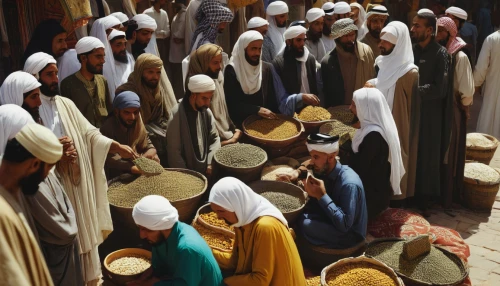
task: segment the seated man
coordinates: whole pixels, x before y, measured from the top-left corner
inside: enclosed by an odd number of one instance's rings
[[[310,198],[304,209],[304,212],[298,223],[302,234],[311,244],[334,249],[343,249],[353,247],[365,239],[367,228],[367,211],[364,191],[362,183],[358,175],[350,167],[341,165],[336,159],[339,150],[338,141],[338,136],[334,137],[322,134],[313,134],[307,138],[307,147],[311,156],[311,160],[305,164],[311,166],[315,174],[322,179],[317,179],[310,174],[305,183],[305,190]],[[307,171],[303,167],[289,175],[281,176],[280,179],[298,180],[300,174]]]
[[[212,78],[202,74],[198,74],[189,78],[187,85],[188,89],[183,100],[173,110],[172,120],[169,122],[167,130],[167,146],[169,167],[174,168],[185,168],[210,176],[212,170],[211,165],[212,159],[215,153],[220,147],[220,140],[212,112],[209,108],[215,88],[215,84]]]
[[[150,159],[160,162],[155,149],[149,138],[141,118],[140,111],[141,106],[139,97],[136,93],[129,91],[124,91],[115,97],[113,104],[114,109],[110,116],[105,121],[100,130],[103,135],[120,143],[129,146],[138,154]],[[108,154],[105,165],[106,176],[108,180],[116,177],[124,173],[140,174],[139,169],[129,160],[123,160],[119,154]]]
[[[252,191],[249,187],[239,180],[231,177],[226,177],[217,182],[212,188],[209,199],[213,211],[217,213],[218,217],[223,219],[234,227],[236,236],[232,252],[223,252],[213,249],[214,255],[221,268],[235,271],[233,276],[224,279],[224,283],[229,286],[238,285],[292,285],[297,286],[306,285],[301,260],[296,246],[288,227],[288,223],[280,211],[266,199]]]
[[[134,207],[132,214],[134,221],[139,227],[141,239],[146,239],[152,246],[152,267],[147,271],[136,281],[132,282],[126,285],[182,285],[199,286],[210,285],[217,286],[222,285],[222,275],[219,267],[208,245],[193,227],[178,221],[178,212],[165,197],[154,195],[143,197]]]

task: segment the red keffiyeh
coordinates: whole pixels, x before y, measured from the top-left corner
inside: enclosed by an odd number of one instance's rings
[[[448,17],[442,17],[437,20],[437,25],[440,26],[444,27],[449,33],[450,34],[450,38],[447,44],[447,49],[449,53],[453,55],[454,54],[464,47],[467,44],[459,37],[457,37],[457,32],[458,34],[457,28],[453,20]]]

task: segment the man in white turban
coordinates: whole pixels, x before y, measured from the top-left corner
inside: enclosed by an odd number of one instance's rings
[[[267,20],[269,23],[268,35],[273,42],[275,54],[272,54],[273,58],[280,52],[285,45],[283,35],[286,30],[286,23],[288,19],[288,14],[289,10],[287,4],[282,1],[275,1],[268,5],[266,10]]]
[[[147,240],[152,246],[152,266],[139,280],[131,282],[131,285],[145,285],[162,284],[162,281],[168,284],[174,284],[200,286],[209,285],[221,285],[223,279],[219,266],[214,258],[211,250],[205,241],[193,227],[182,222],[178,221],[179,217],[177,209],[163,196],[150,195],[141,199],[133,208],[132,216],[139,229],[141,239]]]
[[[385,97],[393,116],[398,131],[404,168],[406,172],[401,181],[401,194],[393,198],[397,200],[401,200],[414,195],[415,185],[416,165],[418,149],[419,112],[420,102],[418,95],[418,78],[419,80],[418,68],[414,63],[413,52],[409,32],[407,27],[403,22],[393,21],[383,28],[380,37],[381,41],[379,45],[382,54],[375,60],[375,64],[379,70],[376,78],[368,81],[367,86],[379,89]]]
[[[135,61],[131,53],[127,49],[126,33],[118,30],[114,30],[107,36],[106,55],[106,61],[104,64],[104,76],[107,80],[110,94],[111,101],[114,101],[116,89],[121,85],[127,82],[129,75],[133,72]]]
[[[325,48],[325,52],[328,53],[332,51],[335,47],[335,41],[332,36],[331,33],[331,28],[333,24],[334,24],[336,20],[334,14],[334,8],[335,4],[331,2],[325,2],[327,3],[323,4],[322,9],[325,13],[322,34],[322,40]],[[321,62],[321,58],[316,61]]]
[[[41,84],[37,81],[37,79],[30,74],[18,70],[17,72],[11,73],[5,80],[0,88],[0,105],[9,104],[13,104],[21,106],[29,112],[37,122],[40,122],[39,107],[41,105],[40,98],[40,88]]]
[[[166,0],[151,0],[152,6],[144,11],[143,13],[151,17],[156,21],[157,27],[155,32],[157,48],[158,48],[159,55],[163,62],[168,63],[168,45],[170,34],[170,27],[169,18],[167,12],[161,8],[166,2]]]
[[[80,70],[72,75],[64,79],[61,83],[61,95],[72,100],[80,111],[91,124],[99,128],[103,121],[111,111],[111,97],[109,91],[109,87],[106,78],[102,75],[105,61],[105,46],[99,39],[90,36],[82,38],[78,41],[75,47],[78,59],[81,64]]]
[[[125,31],[126,31],[127,26],[125,25],[129,24],[127,22],[129,21],[129,17],[125,14],[121,12],[115,12],[110,14],[110,16],[112,16],[118,19],[120,22],[121,23],[120,30]]]
[[[350,18],[352,14],[352,12],[351,8],[349,4],[345,2],[336,2],[334,8],[334,12],[335,20]]]
[[[477,56],[477,45],[478,31],[475,25],[468,21],[468,16],[467,12],[460,8],[452,6],[445,11],[445,15],[453,20],[457,28],[458,32],[457,36],[461,38],[468,44],[464,47],[469,51],[469,59],[472,67],[474,68],[476,64]]]
[[[215,258],[224,270],[233,271],[234,275],[224,279],[224,284],[229,286],[248,285],[268,285],[272,286],[287,285],[306,286],[302,265],[296,245],[288,227],[288,223],[280,211],[266,199],[252,190],[252,189],[236,178],[227,177],[218,181],[212,188],[209,199],[212,209],[218,216],[234,227],[236,238],[232,252],[224,252],[213,250]]]
[[[323,10],[319,8],[312,8],[307,12],[306,17],[307,24],[308,28],[307,33],[305,44],[310,53],[312,54],[318,63],[318,67],[321,65],[319,64],[325,55],[326,51],[322,38],[323,33],[324,19],[325,14]]]
[[[170,168],[181,168],[193,170],[210,176],[212,172],[212,162],[215,152],[221,147],[220,140],[213,113],[209,108],[215,89],[215,84],[213,79],[206,75],[202,74],[198,74],[190,77],[187,83],[188,89],[182,101],[172,111],[173,115],[167,129],[167,141],[168,161]]]
[[[271,39],[268,34],[269,26],[269,22],[261,17],[252,17],[247,24],[247,30],[254,30],[262,34],[263,38],[262,53],[262,58],[261,56],[262,61],[271,63],[273,60],[276,53],[274,45]]]
[[[157,30],[157,26],[156,22],[153,18],[148,15],[144,14],[138,14],[133,17],[132,20],[136,21],[137,25],[138,25],[134,35],[136,35],[135,40],[128,48],[129,52],[133,55],[134,59],[137,59],[141,54],[145,53],[149,53],[155,55],[159,57],[159,54],[156,42],[156,38],[155,31]]]
[[[375,57],[377,57],[381,54],[380,50],[378,46],[381,40],[380,39],[381,30],[383,29],[386,23],[389,16],[388,11],[386,7],[381,5],[377,5],[372,8],[366,15],[366,22],[362,26],[364,37],[358,38],[362,43],[367,44],[371,48],[373,52]]]

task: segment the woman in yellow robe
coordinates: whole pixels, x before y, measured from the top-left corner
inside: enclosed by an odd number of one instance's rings
[[[292,285],[297,286],[306,285],[303,269],[297,248],[288,227],[287,222],[279,210],[263,197],[253,192],[247,185],[235,178],[227,177],[222,179],[214,185],[211,191],[209,200],[213,210],[219,217],[224,219],[235,227],[235,241],[232,252],[213,250],[216,259],[222,269],[229,270],[235,270],[234,275],[224,279],[224,283],[229,286],[233,285],[237,286],[280,285]]]

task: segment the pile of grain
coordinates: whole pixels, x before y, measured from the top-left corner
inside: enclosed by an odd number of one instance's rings
[[[321,277],[319,276],[312,276],[314,277],[306,278],[306,286],[321,286]]]
[[[220,233],[205,227],[195,221],[192,225],[204,239],[210,247],[213,247],[229,251],[233,249],[234,239],[222,233]]]
[[[320,133],[327,134],[331,136],[339,136],[339,145],[341,146],[346,142],[349,140],[352,140],[357,129],[343,123],[343,122],[336,120],[334,120],[334,121],[326,123],[321,126],[319,130]]]
[[[256,167],[263,163],[267,158],[266,154],[264,150],[256,146],[248,144],[232,144],[224,146],[217,150],[214,156],[216,161],[221,164],[227,166],[235,168],[251,168]]]
[[[261,180],[270,181],[276,181],[277,177],[277,175],[282,174],[286,174],[290,173],[294,170],[291,166],[287,165],[272,165],[270,166],[264,167],[264,168],[261,175]]]
[[[326,279],[327,285],[344,286],[357,286],[361,285],[372,286],[397,286],[396,282],[387,274],[382,270],[372,264],[365,262],[358,262],[356,263],[345,264],[328,272]]]
[[[283,140],[291,138],[299,133],[297,126],[294,122],[288,120],[280,119],[259,119],[245,126],[247,132],[250,135],[258,138],[274,140]]]
[[[125,275],[133,275],[141,273],[151,267],[151,263],[149,259],[141,256],[125,256],[114,260],[108,265],[108,269],[112,272],[116,274]]]
[[[160,174],[163,172],[164,168],[157,162],[153,160],[143,157],[142,157],[135,159],[133,162],[142,173],[148,175],[155,175]]]
[[[500,174],[492,168],[487,165],[480,163],[465,163],[464,176],[467,178],[472,179],[491,184],[495,184],[500,182]]]
[[[490,148],[495,146],[495,142],[494,142],[483,135],[484,134],[478,133],[468,133],[466,139],[466,146],[469,148],[479,147],[482,148]]]
[[[207,223],[213,226],[219,227],[234,232],[234,227],[228,225],[224,219],[219,219],[216,213],[214,212],[208,212],[210,213],[199,214],[200,218]]]
[[[349,106],[350,105],[340,105],[342,106],[337,106],[328,108],[329,113],[331,114],[331,118],[334,119],[338,120],[345,124],[349,125],[353,123],[355,123],[354,122],[356,118],[354,114],[350,111]]]
[[[265,192],[260,193],[260,195],[267,199],[283,213],[286,213],[294,211],[298,209],[303,205],[300,199],[299,198],[285,193],[269,191],[265,191]]]
[[[309,122],[320,121],[328,120],[331,118],[331,114],[325,109],[321,107],[317,106],[308,106],[301,110],[299,114],[295,113],[295,117],[303,121]]]
[[[116,182],[110,185],[108,189],[108,198],[110,204],[121,207],[132,208],[139,200],[148,195],[158,195],[163,196],[170,201],[176,201],[189,198],[201,193],[206,183],[200,178],[187,173],[176,171],[164,170],[160,175],[152,176],[141,176],[127,184],[120,182]]]
[[[427,254],[412,260],[406,260],[402,254],[404,242],[382,242],[371,246],[366,250],[365,255],[372,257],[386,264],[390,267],[402,274],[410,278],[434,284],[454,284],[462,278],[462,270],[457,264],[441,251],[435,247],[431,247],[431,251]]]

